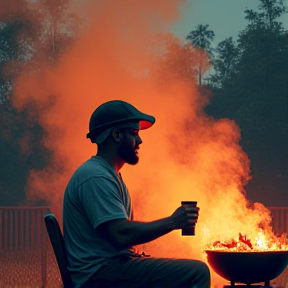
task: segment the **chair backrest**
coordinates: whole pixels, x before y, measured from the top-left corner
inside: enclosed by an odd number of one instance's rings
[[[53,214],[49,214],[45,216],[45,221],[46,227],[49,237],[57,262],[60,272],[64,287],[65,288],[75,288],[75,286],[72,281],[70,272],[68,269],[68,260],[66,252],[66,249],[63,236],[58,222],[56,218]]]

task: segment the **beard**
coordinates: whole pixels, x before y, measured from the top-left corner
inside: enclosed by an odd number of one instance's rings
[[[139,158],[136,153],[134,147],[131,146],[124,142],[122,142],[119,147],[118,150],[118,154],[121,159],[126,163],[131,164],[129,165],[134,165],[138,163],[139,159]]]

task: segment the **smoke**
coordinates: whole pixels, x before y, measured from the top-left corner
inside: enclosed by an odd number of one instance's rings
[[[203,108],[209,101],[209,97],[199,93],[196,83],[184,77],[179,77],[177,67],[194,61],[184,57],[179,63],[179,54],[173,52],[169,61],[163,57],[163,42],[159,41],[159,35],[166,35],[174,41],[181,41],[172,36],[167,35],[170,26],[181,17],[179,10],[184,1],[147,0],[143,1],[128,0],[116,1],[102,1],[77,1],[77,10],[87,16],[81,36],[53,67],[37,60],[41,73],[22,73],[17,80],[16,91],[13,103],[20,110],[29,105],[31,101],[35,102],[35,109],[40,123],[46,130],[44,141],[45,145],[54,152],[51,162],[43,171],[35,170],[30,172],[26,192],[31,204],[44,199],[58,207],[62,206],[63,193],[71,175],[78,166],[96,152],[96,148],[85,137],[90,116],[97,106],[108,100],[119,99],[129,102],[140,110],[156,117],[156,124],[151,128],[140,133],[143,143],[140,149],[140,163],[135,166],[124,166],[122,174],[134,201],[136,219],[146,221],[153,220],[171,215],[183,199],[197,201],[200,208],[200,215],[195,237],[181,237],[181,231],[175,231],[157,240],[138,247],[155,256],[178,257],[193,257],[204,260],[202,250],[207,241],[217,240],[243,233],[252,233],[263,218],[267,218],[267,212],[263,207],[255,209],[249,207],[243,188],[249,177],[249,160],[239,145],[240,133],[238,126],[232,121],[227,119],[216,120],[204,113]],[[169,66],[164,63],[177,63]]]

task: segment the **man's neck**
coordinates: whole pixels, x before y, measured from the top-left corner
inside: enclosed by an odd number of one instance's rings
[[[114,155],[110,153],[105,153],[102,151],[103,152],[99,152],[95,155],[102,158],[115,170],[116,174],[120,174],[119,173],[121,169],[125,163],[125,162]]]

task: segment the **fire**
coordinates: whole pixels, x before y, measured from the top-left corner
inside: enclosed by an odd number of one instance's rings
[[[249,239],[247,235],[243,235],[239,233],[237,241],[233,238],[228,241],[224,242],[220,241],[216,241],[211,244],[206,245],[205,250],[223,251],[230,252],[254,252],[277,251],[288,251],[287,234],[283,233],[282,237],[277,238],[272,236],[267,235],[261,228],[257,233],[253,240]]]

